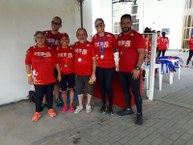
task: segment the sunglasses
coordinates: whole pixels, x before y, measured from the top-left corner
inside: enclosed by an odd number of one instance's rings
[[[51,23],[55,25],[60,25],[60,23],[52,21]]]
[[[102,24],[96,24],[95,26],[96,28],[105,26]]]

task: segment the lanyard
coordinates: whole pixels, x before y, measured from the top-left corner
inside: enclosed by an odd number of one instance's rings
[[[106,37],[105,33],[104,36],[103,42],[101,42],[100,43],[100,38],[98,34],[98,39],[100,50],[100,55],[103,55],[104,53],[104,48]],[[102,43],[102,45],[100,44]]]

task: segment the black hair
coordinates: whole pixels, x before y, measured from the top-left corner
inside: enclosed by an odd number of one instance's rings
[[[166,32],[162,32],[162,36],[165,36],[166,34]]]
[[[125,14],[121,16],[121,21],[126,18],[130,18],[128,19],[132,20],[132,18],[130,14]]]

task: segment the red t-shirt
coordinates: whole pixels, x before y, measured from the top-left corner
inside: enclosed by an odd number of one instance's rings
[[[159,45],[158,50],[166,50],[168,47],[169,41],[168,37],[161,37],[158,39],[158,43]]]
[[[102,37],[98,37],[98,34],[96,34],[93,36],[92,43],[94,44],[95,48],[96,56],[96,60],[97,66],[101,67],[102,68],[111,68],[115,67],[114,54],[114,49],[117,48],[117,42],[116,38],[113,34],[106,32],[105,31],[105,35]],[[103,48],[104,46],[104,50],[100,50]]]
[[[126,34],[120,33],[118,36],[118,44],[119,58],[119,71],[125,72],[129,72],[134,71],[132,70],[136,68],[138,57],[138,53],[137,49],[145,49],[145,43],[144,39],[141,34],[140,34],[134,30],[131,30],[130,33],[125,35]]]
[[[151,50],[151,46],[152,46],[151,42],[151,38],[146,38],[145,41],[147,51],[150,52]]]
[[[74,45],[74,53],[75,57],[74,62],[75,74],[83,76],[90,76],[92,74],[92,70],[93,62],[92,58],[95,57],[96,54],[95,53],[94,47],[92,43],[88,41],[87,41],[84,43],[76,42]]]
[[[40,48],[36,46],[33,46],[29,48],[26,53],[25,64],[32,65],[32,76],[34,80],[34,84],[37,85],[43,85],[53,83],[57,82],[54,76],[53,71],[55,68],[55,66],[58,62],[55,52],[50,48],[46,46],[47,47],[41,48]]]
[[[189,49],[192,50],[193,50],[193,37],[191,37],[188,42],[189,46]]]
[[[74,51],[72,47],[62,48],[64,47],[59,47],[57,51],[57,55],[61,71],[62,74],[69,74],[74,73]]]
[[[60,37],[60,33],[54,34],[51,33],[51,30],[47,30],[49,31],[44,31],[46,35],[47,40],[47,44],[46,42],[47,46],[48,46],[54,49],[55,51],[59,45]]]

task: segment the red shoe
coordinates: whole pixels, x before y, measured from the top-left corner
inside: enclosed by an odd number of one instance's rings
[[[71,106],[69,107],[69,111],[73,113],[75,109],[73,108],[75,107]]]
[[[41,115],[40,112],[35,112],[32,118],[33,123],[34,122],[38,121]]]
[[[65,113],[66,112],[68,111],[68,107],[66,106],[64,106],[61,110],[61,112]]]
[[[52,118],[56,116],[56,112],[52,109],[49,109],[48,112],[50,116],[51,118],[52,116]]]

